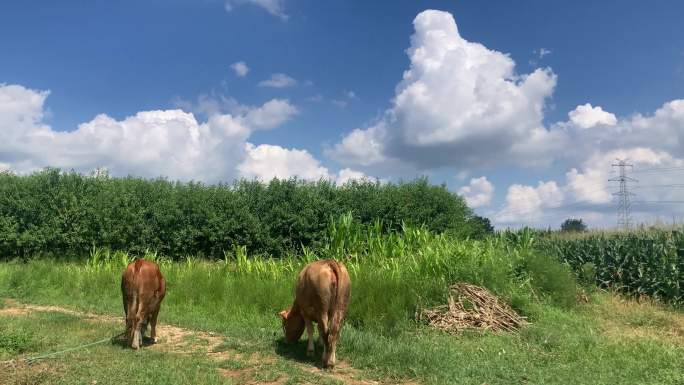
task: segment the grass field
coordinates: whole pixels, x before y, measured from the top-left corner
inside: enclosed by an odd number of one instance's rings
[[[385,249],[397,240],[384,245],[386,258],[373,258],[374,252],[358,252],[347,260],[353,280],[352,301],[337,354],[342,363],[331,372],[317,369],[317,359],[307,359],[305,341],[293,346],[283,344],[277,312],[290,304],[295,274],[306,260],[270,260],[248,258],[239,251],[225,262],[210,263],[188,258],[187,262],[169,262],[149,254],[148,258],[159,260],[169,285],[160,315],[160,343],[136,352],[109,342],[42,361],[36,365],[0,366],[0,384],[119,384],[123,383],[148,384],[346,383],[499,384],[683,384],[684,378],[684,315],[680,310],[649,302],[638,303],[600,290],[588,293],[588,302],[574,303],[578,291],[561,265],[527,251],[524,245],[507,248],[493,241],[456,243],[426,234],[403,235],[404,249],[392,252]],[[42,260],[0,263],[0,296],[8,299],[0,310],[0,360],[32,357],[117,335],[123,327],[119,282],[121,269],[129,257],[124,254],[93,255],[89,261],[77,263]],[[517,333],[493,333],[469,332],[453,337],[415,322],[415,310],[444,301],[446,283],[463,280],[487,286],[532,322]]]

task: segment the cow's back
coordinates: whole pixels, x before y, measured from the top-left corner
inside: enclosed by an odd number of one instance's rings
[[[122,286],[124,286],[139,293],[142,292],[156,292],[161,295],[165,294],[165,281],[158,266],[153,262],[145,260],[136,260],[128,265],[123,274],[122,281]]]
[[[348,271],[342,264],[332,260],[324,260],[311,263],[305,269],[301,271],[297,281],[296,294],[296,302],[303,313],[309,318],[318,320],[324,312],[331,318],[335,310],[346,311],[349,299],[350,288]]]

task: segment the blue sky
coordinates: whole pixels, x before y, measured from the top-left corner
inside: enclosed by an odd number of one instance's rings
[[[581,216],[597,227],[614,223],[613,186],[604,181],[610,176],[610,159],[624,155],[639,169],[676,168],[668,174],[646,175],[644,186],[674,183],[684,162],[684,105],[675,102],[684,96],[684,4],[673,1],[478,2],[474,1],[414,1],[174,0],[170,1],[11,1],[2,3],[0,82],[5,88],[5,98],[0,97],[0,131],[6,145],[0,147],[0,166],[22,173],[49,165],[85,171],[103,166],[115,174],[159,175],[212,182],[240,177],[327,177],[340,181],[363,175],[391,180],[424,174],[469,197],[479,213],[492,217],[499,226],[556,224],[566,216]],[[634,214],[638,220],[684,215],[681,205],[644,204]],[[678,192],[645,188],[637,201],[679,200]],[[455,50],[456,54],[428,58],[406,52],[411,47],[428,51]],[[249,70],[242,77],[230,65],[242,61]],[[351,140],[355,129],[362,143],[381,146],[361,148]],[[413,20],[427,8],[443,12],[425,15],[417,25]],[[197,139],[197,145],[173,152],[190,141],[185,135]],[[266,86],[273,75],[284,87]],[[422,66],[441,60],[438,71]],[[177,108],[195,118],[167,113]],[[475,70],[465,63],[487,61]],[[413,73],[401,86],[404,71]],[[36,132],[50,131],[34,141]],[[537,79],[524,86],[527,76]]]

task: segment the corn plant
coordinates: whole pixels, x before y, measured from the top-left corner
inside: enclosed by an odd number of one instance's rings
[[[645,295],[676,303],[684,303],[684,230],[663,230],[655,229],[648,231],[620,232],[613,233],[596,232],[575,236],[559,236],[547,238],[540,242],[539,247],[551,253],[570,266],[579,275],[586,280],[589,273],[594,275],[595,282],[602,287],[609,287],[637,296]]]

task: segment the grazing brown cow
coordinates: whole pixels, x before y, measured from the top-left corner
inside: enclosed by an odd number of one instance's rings
[[[123,304],[126,317],[126,330],[125,334],[127,342],[134,349],[138,349],[142,343],[142,339],[146,331],[148,322],[151,324],[151,339],[156,343],[156,324],[161,302],[165,295],[166,287],[165,280],[161,273],[157,264],[146,260],[136,260],[128,265],[122,275],[121,288],[123,296]]]
[[[306,327],[308,339],[307,354],[313,356],[314,350],[312,320],[318,324],[319,336],[323,343],[324,348],[322,360],[325,367],[334,367],[336,359],[336,346],[342,324],[349,302],[351,285],[349,275],[346,268],[342,263],[332,260],[323,260],[308,264],[299,274],[296,286],[295,300],[291,308],[280,312],[283,322],[283,328],[286,341],[292,343],[299,339]]]

